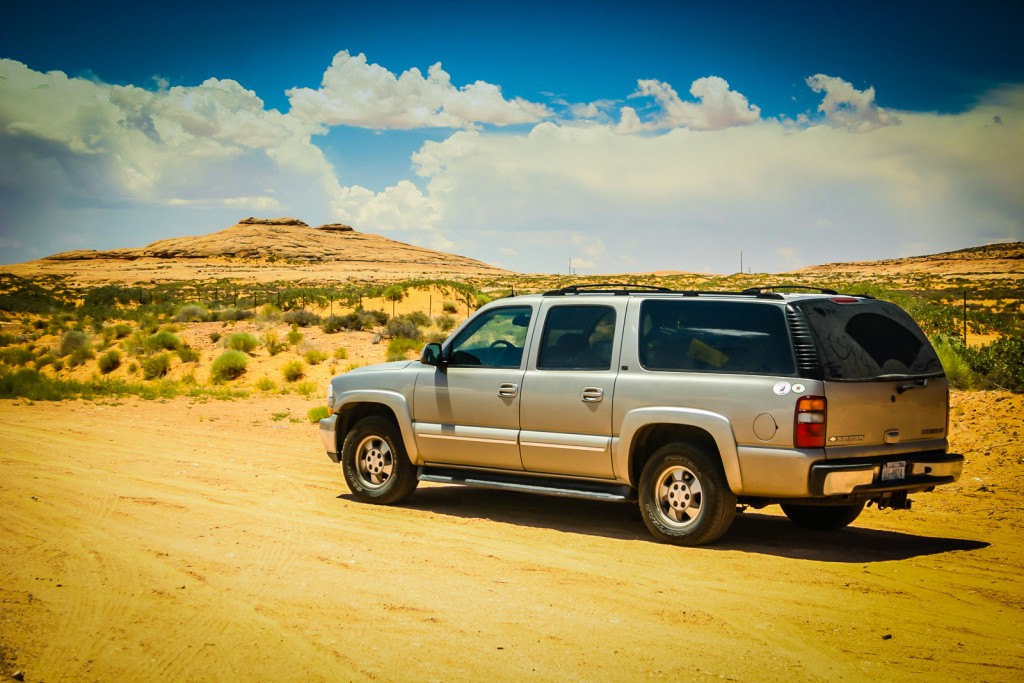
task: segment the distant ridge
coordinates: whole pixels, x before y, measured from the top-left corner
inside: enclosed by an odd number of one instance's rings
[[[336,223],[312,227],[297,218],[266,218],[248,217],[223,230],[206,235],[179,237],[160,240],[141,248],[66,251],[27,263],[0,266],[0,270],[26,276],[54,274],[84,284],[109,283],[151,283],[188,280],[287,281],[311,284],[344,281],[393,281],[409,279],[455,279],[501,277],[511,272],[468,257],[433,250],[358,231],[350,226]]]
[[[839,262],[807,267],[794,272],[801,274],[867,273],[881,270],[890,275],[921,275],[929,273],[962,277],[979,276],[992,277],[1004,275],[1012,277],[1024,277],[1024,242],[1005,242],[928,255],[860,262]]]

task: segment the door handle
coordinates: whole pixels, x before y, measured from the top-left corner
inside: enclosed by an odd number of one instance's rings
[[[593,387],[585,387],[582,391],[581,397],[583,402],[592,403],[602,402],[603,398],[604,392],[603,388]]]
[[[501,383],[498,388],[498,395],[503,398],[513,398],[517,396],[519,386],[513,383]]]

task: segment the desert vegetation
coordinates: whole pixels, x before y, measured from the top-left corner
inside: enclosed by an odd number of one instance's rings
[[[592,284],[613,281],[696,290],[735,290],[778,283],[803,286],[819,286],[891,300],[909,311],[934,342],[954,388],[1024,390],[1024,296],[1013,278],[959,279],[925,273],[917,277],[815,272],[782,276],[738,275],[723,277],[682,274],[608,277],[513,276],[468,282],[429,280],[299,287],[291,283],[172,282],[147,287],[112,285],[79,288],[56,276],[29,278],[0,273],[0,396],[45,400],[80,397],[137,395],[150,398],[184,395],[208,398],[236,398],[254,392],[316,394],[329,376],[365,364],[414,358],[428,341],[440,341],[478,307],[494,299],[522,293],[544,291],[571,284]]]

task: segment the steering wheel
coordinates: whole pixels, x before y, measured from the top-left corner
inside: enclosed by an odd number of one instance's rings
[[[503,347],[513,349],[517,348],[514,344],[507,340],[503,339],[498,339],[491,344],[489,348],[494,349],[492,348]]]

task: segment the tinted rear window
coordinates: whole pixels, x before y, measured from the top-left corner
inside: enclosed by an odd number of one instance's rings
[[[792,375],[796,370],[784,313],[781,307],[761,303],[696,300],[648,300],[641,305],[640,362],[648,370],[681,370],[772,375]]]
[[[814,337],[826,380],[845,381],[857,381],[909,377],[940,376],[944,373],[941,364],[927,338],[908,314],[896,305],[882,301],[863,301],[856,303],[838,303],[828,300],[811,300],[793,303],[795,307],[803,312]]]

